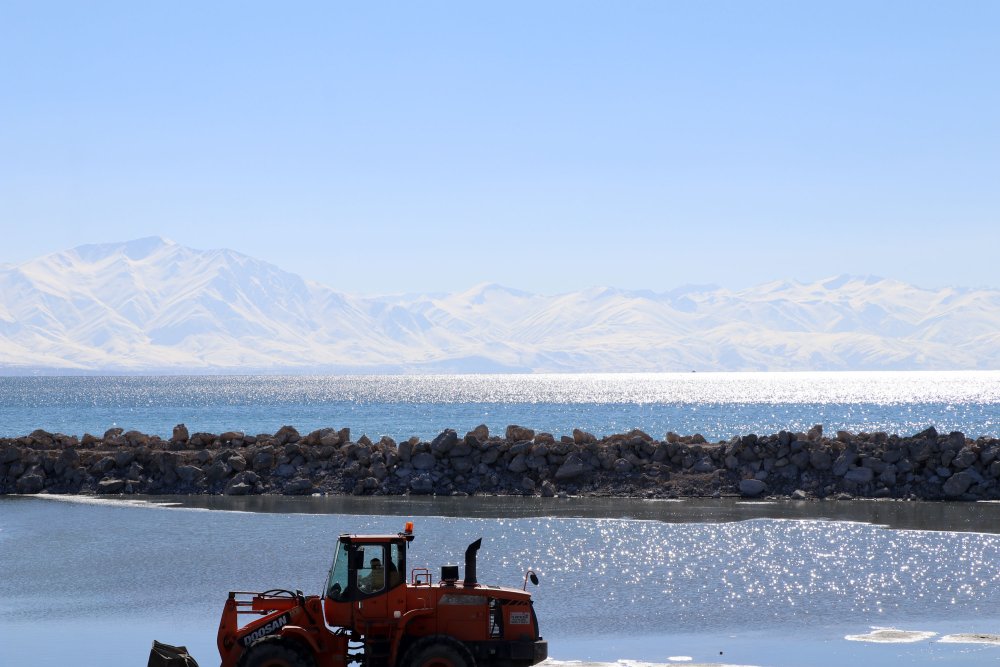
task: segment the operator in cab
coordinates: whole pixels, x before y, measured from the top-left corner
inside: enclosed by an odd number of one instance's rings
[[[358,586],[361,591],[367,593],[371,593],[379,591],[383,589],[385,585],[385,573],[379,558],[372,558],[370,565],[370,573],[358,579]]]

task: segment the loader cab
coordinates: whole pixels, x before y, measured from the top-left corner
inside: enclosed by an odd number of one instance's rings
[[[402,534],[395,536],[365,536],[341,535],[324,590],[326,598],[334,602],[352,602],[380,595],[402,584],[406,570],[406,544],[413,537]]]

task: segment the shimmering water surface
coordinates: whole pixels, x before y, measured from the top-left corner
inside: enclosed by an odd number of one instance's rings
[[[580,427],[601,436],[638,427],[660,438],[668,429],[683,434],[699,432],[713,441],[751,432],[772,433],[784,429],[804,429],[821,422],[828,430],[881,431],[910,435],[934,423],[940,431],[960,430],[973,437],[1000,434],[1000,371],[959,372],[724,373],[414,376],[0,377],[0,436],[24,435],[37,428],[73,434],[100,433],[113,425],[168,436],[174,424],[184,422],[192,431],[272,433],[285,423],[306,431],[322,427],[350,427],[355,434],[430,437],[449,427],[464,431],[484,422],[496,433],[513,422],[561,435]]]
[[[1000,627],[1000,534],[952,531],[954,527],[1000,526],[1000,504],[828,503],[743,504],[731,501],[662,502],[543,499],[491,504],[490,499],[285,499],[211,499],[155,499],[155,503],[6,497],[0,505],[0,663],[40,666],[76,664],[141,665],[153,638],[188,645],[204,667],[215,663],[214,633],[226,590],[282,587],[318,591],[340,532],[396,532],[406,517],[416,517],[417,538],[411,546],[411,564],[432,566],[461,561],[466,544],[483,536],[479,570],[482,581],[520,586],[529,566],[541,574],[541,586],[532,590],[552,658],[563,660],[754,665],[936,664],[995,665],[1000,655],[995,639]],[[878,506],[894,508],[885,520],[871,513]]]
[[[995,665],[1000,658],[1000,504],[662,502],[584,499],[394,498],[169,498],[148,502],[0,497],[0,664],[142,666],[152,638],[189,645],[204,667],[216,664],[215,629],[226,590],[283,587],[318,591],[339,532],[397,531],[403,517],[420,516],[412,563],[433,567],[459,561],[467,543],[483,535],[480,572],[485,581],[519,586],[528,566],[543,575],[535,600],[555,661],[741,665]],[[168,436],[174,424],[184,421],[192,431],[272,433],[285,423],[301,429],[348,426],[358,434],[431,437],[448,426],[463,432],[483,422],[497,433],[513,422],[560,435],[579,427],[600,435],[640,428],[654,435],[700,432],[709,439],[810,427],[911,434],[934,424],[939,430],[997,437],[1000,423],[1000,372],[954,373],[811,373],[322,377],[0,377],[0,435],[15,437],[39,428],[78,435],[117,426]]]

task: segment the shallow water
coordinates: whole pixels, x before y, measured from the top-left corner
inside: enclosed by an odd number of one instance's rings
[[[113,425],[168,437],[174,424],[184,422],[192,432],[240,430],[249,433],[272,433],[286,423],[304,432],[323,427],[350,427],[355,435],[431,438],[446,427],[464,432],[483,422],[499,433],[509,424],[520,424],[561,436],[579,427],[600,436],[640,428],[659,438],[669,431],[685,434],[699,433],[714,441],[738,434],[804,430],[819,422],[831,433],[839,430],[914,434],[933,424],[941,431],[961,430],[971,437],[1000,435],[1000,371],[961,372],[711,373],[524,375],[317,376],[0,377],[0,436],[21,436],[38,428],[71,434],[102,433]]]
[[[604,662],[627,660],[657,663],[762,665],[933,664],[993,665],[1000,657],[1000,647],[981,640],[1000,631],[1000,534],[954,531],[1000,524],[998,504],[850,503],[627,502],[580,499],[430,499],[183,499],[187,507],[139,502],[8,497],[0,500],[0,660],[3,664],[78,665],[81,653],[111,667],[143,664],[152,638],[188,645],[204,667],[215,663],[214,632],[226,590],[283,587],[318,591],[338,533],[397,531],[405,517],[415,517],[417,537],[411,547],[411,564],[433,567],[460,560],[466,545],[481,535],[480,580],[519,586],[529,566],[541,575],[541,585],[532,592],[553,659]]]

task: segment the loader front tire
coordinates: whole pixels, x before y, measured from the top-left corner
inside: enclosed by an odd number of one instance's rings
[[[315,667],[315,663],[308,651],[293,642],[274,637],[265,637],[251,645],[243,654],[238,661],[238,667]]]
[[[410,647],[404,658],[403,667],[475,667],[475,661],[470,651],[460,642],[448,636],[429,636],[419,640]]]

